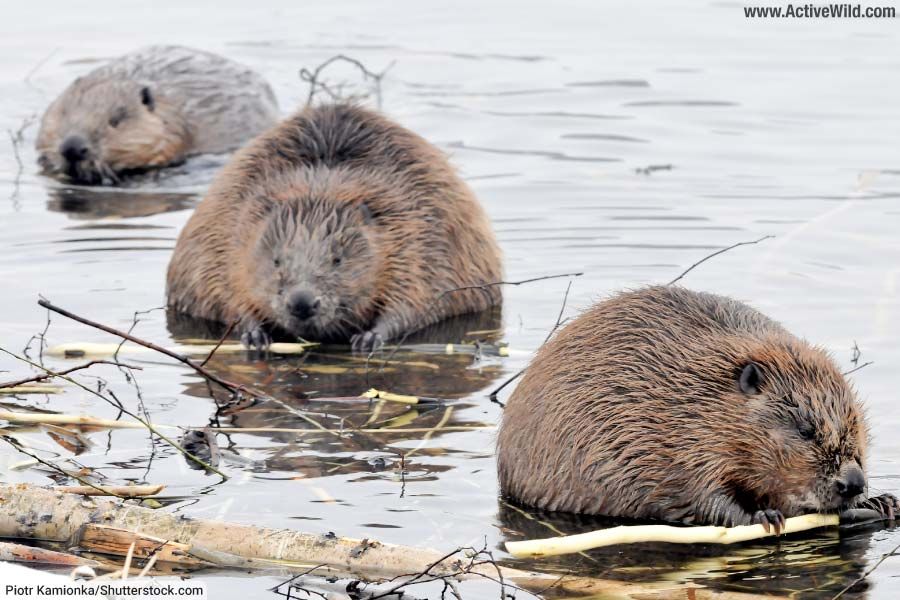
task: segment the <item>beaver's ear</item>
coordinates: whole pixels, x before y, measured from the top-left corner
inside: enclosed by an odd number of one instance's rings
[[[747,395],[756,395],[760,393],[760,386],[762,378],[762,374],[757,364],[753,362],[748,362],[743,368],[738,379],[739,387],[742,392]]]
[[[373,214],[369,208],[365,203],[360,203],[359,206],[360,211],[363,217],[364,221],[367,225],[371,224],[373,222],[374,218]]]
[[[141,88],[140,92],[141,100],[142,104],[147,107],[148,110],[152,112],[155,108],[155,100],[152,92],[149,87],[146,86]]]

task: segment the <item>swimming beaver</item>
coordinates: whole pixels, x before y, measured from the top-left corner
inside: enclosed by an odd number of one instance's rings
[[[168,305],[192,316],[225,323],[239,321],[245,344],[264,348],[273,332],[316,340],[351,341],[356,349],[373,349],[384,341],[455,315],[480,311],[501,302],[498,286],[467,289],[445,294],[447,290],[497,281],[501,278],[500,253],[485,213],[465,183],[458,177],[442,153],[419,136],[373,112],[351,105],[330,105],[304,109],[241,149],[219,175],[180,235],[167,274]]]
[[[122,56],[75,80],[49,107],[43,117],[36,143],[40,164],[48,174],[68,176],[73,182],[88,184],[117,183],[124,173],[180,163],[189,155],[230,151],[275,123],[278,117],[277,103],[270,87],[259,75],[245,67],[215,54],[178,46],[150,46]]]
[[[757,522],[780,531],[785,517],[867,505],[892,519],[898,500],[889,494],[866,501],[865,457],[868,433],[856,395],[827,353],[790,334],[783,327],[745,304],[725,297],[665,285],[618,295],[587,310],[540,349],[505,408],[498,440],[498,470],[502,491],[510,498],[544,509],[621,517],[731,526]]]

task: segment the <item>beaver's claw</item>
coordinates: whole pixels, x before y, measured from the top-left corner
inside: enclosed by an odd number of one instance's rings
[[[858,504],[858,508],[870,509],[875,511],[880,514],[882,518],[890,521],[894,521],[896,515],[900,512],[900,500],[892,494],[885,494],[867,499]]]
[[[757,511],[753,516],[752,523],[757,523],[762,525],[768,534],[773,527],[776,535],[780,535],[785,526],[785,518],[781,511],[777,510],[768,509]]]
[[[364,352],[368,353],[373,352],[383,347],[384,343],[383,337],[375,331],[370,330],[351,336],[351,347],[354,352]]]
[[[266,351],[273,341],[264,328],[258,324],[254,324],[245,328],[241,336],[241,342],[249,351],[254,349],[260,352]]]

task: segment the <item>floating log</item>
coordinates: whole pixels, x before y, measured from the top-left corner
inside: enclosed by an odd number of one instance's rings
[[[590,578],[564,577],[520,570],[480,561],[468,566],[469,558],[463,549],[448,553],[326,534],[322,535],[207,520],[195,520],[129,504],[120,504],[23,484],[0,484],[0,537],[29,538],[74,544],[84,540],[85,532],[91,540],[102,539],[105,547],[119,552],[137,536],[97,529],[94,524],[139,533],[144,541],[154,538],[181,545],[170,547],[171,553],[186,552],[196,558],[224,566],[230,557],[238,557],[240,565],[278,561],[283,566],[325,567],[331,572],[373,581],[394,577],[417,579],[415,574],[428,573],[429,577],[446,577],[459,580],[489,578],[542,593],[553,587],[554,593],[561,592],[636,600],[759,600],[773,597],[710,590],[690,584],[659,583],[652,586]]]

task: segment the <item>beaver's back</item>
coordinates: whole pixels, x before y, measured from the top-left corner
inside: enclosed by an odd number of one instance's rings
[[[182,106],[192,131],[192,153],[220,153],[235,149],[249,139],[275,124],[278,118],[277,102],[270,86],[259,74],[239,63],[212,53],[187,47],[171,45],[155,45],[141,48],[115,59],[84,76],[82,86],[94,78],[131,79],[152,85]]]
[[[377,306],[403,305],[410,315],[425,314],[421,327],[446,316],[483,309],[500,301],[499,288],[452,293],[437,311],[436,297],[447,289],[496,281],[501,278],[500,254],[486,215],[469,189],[452,168],[445,155],[416,134],[378,114],[356,106],[339,104],[306,108],[259,137],[237,153],[215,181],[180,236],[169,272],[170,298],[176,306],[202,305],[202,316],[218,320],[236,318],[235,299],[252,297],[253,276],[240,268],[263,219],[275,205],[307,197],[357,206],[363,204],[372,212],[372,227],[377,228],[382,287],[376,300]],[[263,314],[266,309],[258,303],[249,303],[240,309]]]
[[[734,407],[722,400],[736,391],[735,372],[744,356],[757,352],[805,351],[806,346],[775,322],[748,306],[725,297],[668,286],[656,286],[622,294],[589,308],[539,350],[505,408],[498,440],[498,470],[503,492],[528,504],[549,509],[619,516],[663,518],[672,517],[666,504],[678,495],[667,487],[682,478],[699,491],[718,476],[717,449],[746,433],[735,429]]]

